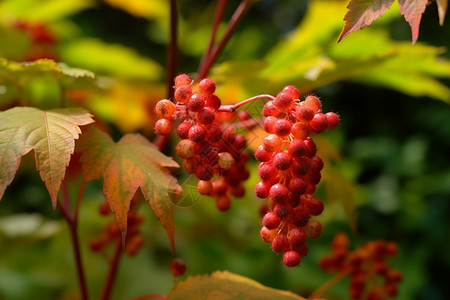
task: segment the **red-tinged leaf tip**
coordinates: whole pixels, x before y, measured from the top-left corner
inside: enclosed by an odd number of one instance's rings
[[[448,4],[448,0],[436,0],[437,6],[438,7],[439,21],[440,25],[443,26],[446,14]]]
[[[346,23],[339,37],[338,42],[340,42],[345,36],[354,31],[365,27],[370,25],[376,18],[383,15],[386,10],[390,8],[394,0],[351,0],[347,6],[348,10],[343,20],[347,22]]]
[[[409,24],[411,28],[412,36],[412,44],[415,44],[418,38],[419,33],[419,29],[422,15],[427,7],[428,0],[399,0],[400,11],[401,13]]]

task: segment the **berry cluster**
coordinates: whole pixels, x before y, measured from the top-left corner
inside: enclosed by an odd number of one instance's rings
[[[324,114],[321,110],[321,102],[316,96],[310,95],[303,101],[299,100],[300,92],[293,86],[286,86],[274,99],[266,103],[263,108],[264,119],[263,124],[264,128],[269,134],[255,152],[255,158],[261,162],[258,168],[258,173],[261,180],[255,187],[255,194],[260,198],[269,198],[269,210],[262,219],[263,226],[260,233],[264,241],[271,244],[274,251],[278,253],[284,253],[283,261],[286,266],[291,267],[299,265],[302,256],[306,256],[308,250],[306,242],[306,237],[315,238],[321,234],[322,228],[321,224],[310,216],[319,216],[323,210],[323,203],[317,198],[312,196],[321,178],[321,171],[323,167],[323,161],[316,154],[316,146],[309,133],[319,133],[328,128],[336,128],[339,124],[339,116],[335,113],[331,112]]]
[[[137,213],[131,210],[128,212],[127,229],[124,252],[130,256],[136,255],[143,245],[144,241],[143,237],[140,232],[140,226],[143,221],[143,217]],[[90,240],[90,249],[95,252],[103,251],[108,244],[114,244],[121,243],[122,233],[116,221],[112,220],[111,222],[107,223],[100,236]],[[102,203],[99,207],[99,213],[105,216],[112,213],[107,203]]]
[[[216,197],[216,206],[223,211],[228,210],[231,204],[230,194],[236,197],[242,197],[245,192],[242,182],[249,177],[249,173],[245,166],[249,156],[242,152],[246,145],[246,138],[241,134],[237,134],[232,124],[224,125],[218,113],[221,103],[221,99],[214,94],[216,87],[215,82],[208,78],[201,80],[197,87],[198,91],[194,90],[193,81],[187,74],[182,74],[175,77],[174,96],[175,103],[167,99],[161,100],[156,104],[155,111],[160,118],[155,125],[155,132],[160,135],[167,135],[171,132],[174,123],[178,124],[175,131],[180,139],[176,147],[176,152],[184,161],[184,167],[187,172],[195,175],[199,180],[197,189],[200,194]]]
[[[355,299],[380,300],[396,296],[398,292],[398,284],[402,279],[402,273],[398,270],[394,269],[390,269],[385,261],[388,256],[394,256],[397,252],[397,244],[393,242],[387,242],[382,240],[372,241],[353,251],[349,251],[349,243],[347,235],[343,233],[337,233],[331,245],[333,253],[331,256],[322,258],[320,264],[322,269],[329,271],[339,271],[348,273],[350,276],[349,288],[351,297]]]

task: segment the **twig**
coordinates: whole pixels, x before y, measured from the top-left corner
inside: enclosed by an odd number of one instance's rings
[[[320,297],[328,290],[349,274],[349,270],[344,270],[338,273],[333,277],[318,288],[307,298],[308,300],[312,300],[316,299]]]
[[[236,104],[230,105],[224,105],[220,107],[217,111],[220,112],[234,112],[240,107],[253,101],[260,99],[267,99],[274,100],[275,98],[274,96],[266,94],[262,94],[264,95],[258,95],[247,99],[240,102]]]
[[[162,294],[150,294],[152,295],[148,295],[137,297],[130,300],[142,300],[158,298],[163,299],[167,299],[167,296],[166,296]]]
[[[122,252],[122,244],[121,240],[118,240],[114,254],[110,262],[110,267],[107,278],[103,287],[102,293],[100,299],[103,300],[108,300],[111,294],[115,278],[116,278],[118,267]]]

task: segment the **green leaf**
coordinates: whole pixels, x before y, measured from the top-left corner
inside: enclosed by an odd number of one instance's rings
[[[20,19],[43,22],[49,22],[62,19],[68,16],[76,13],[86,8],[93,6],[94,1],[90,0],[73,0],[69,1],[51,0],[3,0],[0,6],[0,17],[6,15],[10,18]]]
[[[174,207],[178,198],[182,194],[182,190],[177,181],[169,172],[180,167],[173,159],[164,155],[151,143],[144,137],[138,134],[128,134],[122,137],[119,142],[115,143],[110,136],[92,126],[77,145],[77,151],[82,153],[81,161],[84,175],[86,181],[104,178],[103,191],[106,200],[115,214],[119,226],[125,237],[127,225],[127,214],[131,200],[139,187],[146,199],[150,203],[153,210],[167,231],[173,249],[175,252],[174,237],[175,228],[173,219]]]
[[[267,287],[251,279],[225,271],[217,271],[209,275],[203,275],[191,276],[183,281],[178,281],[168,294],[167,300],[217,300],[231,299],[236,300],[248,300],[246,299],[259,300],[273,299],[282,300],[304,300],[306,299],[290,292]]]
[[[62,60],[72,65],[74,65],[92,70],[98,73],[124,78],[151,80],[156,80],[160,78],[163,72],[163,68],[159,64],[152,60],[139,55],[131,49],[117,44],[108,44],[96,39],[87,38],[77,40],[64,45],[61,49]]]
[[[7,186],[11,183],[20,164],[21,157],[34,149],[37,169],[49,192],[54,208],[56,205],[57,199],[57,195],[72,153],[74,152],[75,142],[81,132],[79,126],[88,124],[94,122],[89,113],[82,109],[75,108],[44,111],[35,108],[27,107],[16,107],[0,113],[0,166],[0,200]]]

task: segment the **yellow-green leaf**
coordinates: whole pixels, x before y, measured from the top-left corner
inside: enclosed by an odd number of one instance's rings
[[[167,232],[173,249],[175,252],[174,239],[174,222],[173,217],[174,209],[178,196],[182,194],[182,190],[174,177],[170,174],[170,170],[179,168],[178,164],[171,158],[164,155],[151,143],[144,136],[137,134],[128,134],[122,137],[119,142],[115,143],[110,136],[94,127],[89,129],[77,145],[77,151],[82,153],[81,161],[85,180],[95,180],[104,177],[103,192],[105,197],[115,215],[124,237],[127,226],[127,214],[131,200],[139,187]]]
[[[64,177],[66,168],[69,163],[71,154],[74,152],[75,142],[81,132],[79,126],[95,122],[87,111],[78,108],[60,109],[45,111],[30,107],[16,107],[0,113],[0,200],[7,186],[11,183],[20,164],[21,157],[34,149],[37,169],[49,192],[54,207],[56,206],[57,196],[61,182]]]
[[[245,277],[225,271],[217,271],[209,275],[203,275],[191,276],[183,281],[178,281],[169,293],[166,300],[245,300],[265,300],[269,299],[286,300],[304,300],[306,299],[290,292],[267,287],[249,278]]]

